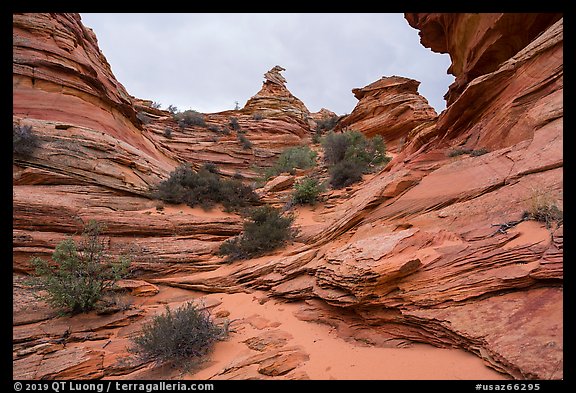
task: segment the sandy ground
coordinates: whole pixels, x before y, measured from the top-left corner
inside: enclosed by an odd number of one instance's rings
[[[285,345],[298,347],[310,357],[296,369],[314,380],[345,379],[414,380],[503,380],[505,376],[486,366],[480,358],[463,350],[438,348],[424,344],[414,344],[405,348],[389,348],[375,347],[356,341],[343,339],[328,325],[303,321],[294,316],[303,303],[288,303],[266,298],[266,294],[262,292],[227,294],[223,293],[205,294],[160,285],[161,291],[157,296],[143,300],[144,304],[170,303],[176,307],[183,302],[192,298],[202,297],[220,304],[212,309],[213,315],[226,315],[231,322],[232,331],[226,340],[217,343],[209,359],[197,369],[179,377],[186,379],[211,379],[235,361],[259,353],[247,347],[243,341],[269,331],[278,331],[291,337]],[[208,211],[198,208],[165,205],[163,212],[150,209],[152,214],[186,214],[209,217],[220,217],[230,215],[218,209]],[[309,206],[297,207],[296,225],[304,227],[322,224],[321,209]]]
[[[228,319],[232,321],[232,331],[226,340],[217,343],[209,358],[200,368],[180,377],[184,379],[206,380],[218,374],[228,365],[241,358],[245,358],[259,353],[248,348],[244,341],[268,331],[282,331],[292,337],[287,341],[286,346],[299,346],[310,358],[296,369],[300,372],[304,372],[310,379],[317,380],[342,379],[383,380],[498,380],[507,379],[503,375],[487,367],[481,359],[465,351],[456,349],[443,349],[424,344],[415,344],[406,348],[383,348],[371,346],[355,341],[349,341],[339,338],[331,326],[299,320],[294,314],[301,306],[299,302],[287,303],[274,300],[261,301],[266,298],[264,293],[211,294],[205,295],[196,292],[188,292],[194,297],[200,296],[213,301],[222,302],[212,310],[213,314],[229,313]],[[162,286],[157,300],[180,303],[184,300],[188,291]]]

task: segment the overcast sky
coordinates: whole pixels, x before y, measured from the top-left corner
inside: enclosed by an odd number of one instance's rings
[[[409,26],[402,14],[316,13],[264,14],[108,14],[82,13],[82,19],[85,26],[92,28],[117,80],[135,97],[156,101],[164,108],[171,104],[181,110],[192,109],[205,113],[234,109],[236,100],[241,107],[262,88],[263,74],[275,65],[285,67],[286,87],[314,113],[324,107],[340,115],[352,112],[357,102],[350,90],[365,86],[385,76],[399,75],[421,81],[419,91],[439,113],[446,107],[443,97],[454,78],[446,72],[450,64],[449,55],[434,53],[420,45],[418,31]]]

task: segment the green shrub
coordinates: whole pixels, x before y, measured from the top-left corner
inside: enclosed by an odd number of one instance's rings
[[[316,121],[316,132],[326,131],[330,131],[334,129],[339,120],[339,116],[333,116],[325,118],[324,118],[320,120]]]
[[[478,156],[483,155],[489,152],[486,148],[482,148],[480,149],[472,150],[470,153],[471,156]]]
[[[557,222],[563,222],[563,213],[557,205],[556,202],[548,191],[538,190],[533,190],[529,201],[528,208],[524,213],[522,218],[545,223],[547,228],[551,227],[552,223]]]
[[[294,216],[283,216],[279,210],[270,206],[266,205],[252,210],[249,220],[244,223],[243,228],[243,234],[228,240],[221,244],[219,251],[219,255],[227,255],[229,261],[240,259],[246,259],[262,255],[283,245],[294,236],[295,233],[291,226],[294,220]]]
[[[211,173],[216,174],[220,174],[220,170],[219,169],[214,162],[206,162],[205,164],[204,162],[202,169],[206,170]]]
[[[315,132],[312,136],[312,143],[316,145],[320,143],[321,143],[321,139],[322,135],[321,133]]]
[[[328,132],[333,130],[338,122],[340,116],[332,116],[316,121],[316,126],[314,134],[312,136],[312,143],[316,144],[320,143],[322,135]]]
[[[333,165],[344,160],[351,160],[366,165],[364,166],[386,163],[391,159],[386,156],[386,148],[382,137],[378,135],[368,140],[362,133],[355,131],[348,131],[346,132],[337,134],[333,132],[329,132],[324,138],[322,142],[322,146],[324,150],[324,160],[329,165]]]
[[[345,159],[346,152],[350,144],[349,134],[329,132],[322,140],[322,145],[324,152],[324,160],[327,165],[333,165]]]
[[[375,167],[389,162],[390,158],[386,156],[386,150],[384,142],[381,136],[376,136],[368,140],[362,133],[355,131],[348,131],[346,132],[337,134],[333,132],[329,132],[322,140],[322,144],[324,151],[324,160],[329,167],[329,171],[331,176],[330,183],[333,188],[341,188],[354,183],[362,179],[362,174],[368,172]]]
[[[451,150],[447,152],[448,157],[454,157],[465,154],[469,154],[471,151],[471,149],[465,148],[457,148]]]
[[[275,164],[271,167],[265,169],[264,174],[265,178],[268,179],[281,173],[285,172],[294,173],[295,168],[304,169],[310,168],[316,165],[316,158],[317,154],[307,146],[298,146],[285,149],[279,156]]]
[[[197,359],[207,354],[215,342],[223,338],[227,334],[226,329],[218,326],[213,322],[207,310],[199,308],[193,302],[189,302],[174,311],[167,306],[164,314],[155,316],[151,322],[143,325],[139,335],[131,339],[132,345],[129,350],[145,361],[168,362],[180,362],[193,358]]]
[[[230,130],[225,127],[221,128],[219,126],[215,125],[210,125],[206,128],[208,128],[208,130],[221,134],[228,135],[230,134]]]
[[[214,203],[221,203],[228,210],[233,210],[238,208],[256,204],[258,201],[258,197],[249,186],[244,185],[240,180],[234,179],[222,179],[216,166],[211,163],[207,163],[196,172],[188,164],[183,164],[170,173],[170,177],[158,184],[157,189],[152,192],[153,196],[168,203],[175,204],[184,203],[192,207],[199,205],[206,209],[212,207]]]
[[[183,164],[170,173],[169,178],[160,182],[158,185],[156,190],[153,190],[152,195],[156,198],[168,203],[174,204],[185,203],[185,199],[187,195],[188,188],[194,186],[194,177],[195,173],[189,165]]]
[[[163,134],[166,138],[171,139],[172,135],[172,131],[169,127],[165,127],[164,132],[163,130]]]
[[[369,141],[366,147],[366,151],[368,155],[369,160],[368,165],[385,165],[392,159],[386,155],[386,145],[381,135],[377,135],[367,140]]]
[[[33,131],[32,126],[27,125],[21,126],[13,124],[13,151],[14,155],[25,156],[29,156],[39,147],[40,143],[39,139]]]
[[[205,127],[206,125],[205,119],[204,115],[194,110],[185,110],[187,111],[175,113],[172,117],[176,120],[181,129],[187,126],[196,126]]]
[[[51,259],[57,263],[51,263],[37,257],[32,260],[36,276],[31,278],[30,285],[37,290],[46,291],[46,295],[39,295],[39,297],[47,301],[55,307],[74,314],[93,310],[108,291],[114,288],[117,281],[128,274],[130,259],[125,256],[121,256],[115,261],[106,253],[106,243],[100,236],[103,226],[92,220],[84,227],[81,241],[78,245],[70,238],[64,240],[57,245]]]
[[[254,192],[252,188],[246,185],[238,178],[233,178],[231,179],[225,179],[221,181],[219,192],[219,200],[223,205],[228,211],[248,206],[259,204],[259,198]]]
[[[349,160],[343,160],[332,166],[329,170],[330,177],[329,182],[332,188],[337,189],[343,188],[362,180],[362,176],[365,168],[364,165],[358,162]]]
[[[316,178],[306,177],[294,185],[294,190],[292,194],[292,199],[293,203],[298,204],[313,204],[317,201],[320,194],[323,190],[322,186]]]

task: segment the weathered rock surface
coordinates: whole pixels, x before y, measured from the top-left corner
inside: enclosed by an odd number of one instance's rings
[[[285,69],[279,66],[275,66],[264,75],[265,80],[261,90],[254,96],[250,98],[242,109],[243,112],[248,112],[253,114],[258,113],[265,117],[290,117],[301,120],[304,130],[308,127],[307,119],[310,115],[310,113],[302,101],[295,97],[285,86],[286,80],[281,74]]]
[[[14,186],[13,197],[13,247],[15,271],[30,272],[29,259],[34,256],[49,258],[57,244],[68,236],[78,239],[85,223],[92,219],[99,221],[107,227],[103,235],[109,239],[109,250],[112,255],[126,254],[133,255],[134,268],[151,273],[164,274],[168,271],[199,271],[215,268],[213,255],[222,240],[239,233],[242,228],[242,219],[237,215],[219,212],[205,213],[199,208],[192,209],[186,206],[172,207],[159,211],[154,208],[156,202],[128,195],[124,195],[96,186],[44,185]]]
[[[535,132],[544,127],[563,128],[563,20],[559,19],[533,41],[505,61],[499,64],[492,72],[481,75],[471,81],[449,108],[438,118],[438,133],[443,139],[459,145],[475,149],[484,148],[489,150],[507,147],[533,137]]]
[[[338,115],[330,110],[325,108],[321,108],[318,112],[312,113],[310,113],[310,118],[315,121],[317,122],[319,120],[324,120],[328,118],[337,117]]]
[[[104,56],[99,50],[94,33],[82,25],[79,14],[36,14],[13,14],[13,106],[14,124],[31,125],[41,141],[42,148],[35,151],[31,158],[15,157],[17,163],[72,177],[81,181],[144,194],[150,185],[158,181],[174,164],[170,158],[163,155],[142,132],[130,97],[120,83],[114,77]]]
[[[182,160],[197,166],[213,161],[229,175],[255,176],[249,166],[270,161],[285,147],[306,141],[316,118],[286,89],[281,66],[267,72],[262,90],[240,110],[205,115],[206,122],[220,131],[200,126],[179,127],[169,114],[128,96],[114,79],[89,30],[82,27],[78,15],[15,15],[14,122],[33,125],[45,146],[30,157],[16,159],[13,168],[14,283],[13,352],[14,378],[125,378],[162,376],[165,370],[125,359],[125,346],[142,321],[159,311],[162,303],[178,304],[188,300],[190,291],[243,295],[254,290],[266,291],[269,297],[304,303],[299,318],[332,325],[341,337],[353,338],[377,346],[403,346],[413,341],[466,349],[503,374],[518,379],[563,379],[563,221],[546,225],[521,219],[535,191],[545,190],[561,210],[563,203],[563,19],[553,14],[406,14],[409,24],[421,30],[422,43],[436,51],[451,53],[456,81],[448,95],[449,107],[438,117],[417,92],[418,82],[401,77],[385,78],[357,91],[358,108],[339,124],[373,135],[380,133],[399,153],[386,168],[343,190],[329,192],[306,238],[270,255],[227,265],[213,254],[222,241],[241,232],[242,222],[239,215],[172,206],[156,209],[156,202],[144,197],[149,187]],[[130,297],[136,304],[114,314],[56,317],[53,310],[35,301],[18,274],[30,272],[29,257],[50,255],[55,245],[67,236],[77,236],[84,221],[94,218],[106,224],[111,252],[119,255],[132,240],[140,246],[135,261],[139,282],[125,282],[124,288],[152,296]],[[211,376],[216,379],[307,378],[299,368],[315,355],[294,344],[291,335],[257,314],[247,313],[236,323],[259,332],[243,341],[246,350]],[[229,120],[233,115],[254,146],[244,150]],[[66,96],[67,114],[45,104],[47,97]],[[485,149],[484,154],[449,155],[455,148]],[[182,293],[181,297],[167,300],[158,288],[167,286]],[[101,107],[96,123],[82,118],[93,105]],[[152,120],[145,125],[135,120],[136,111],[144,111]],[[173,129],[170,139],[164,135],[165,126]],[[263,192],[272,195],[279,189],[271,186]]]
[[[300,144],[309,130],[299,117],[308,110],[294,97],[297,115],[285,98],[292,96],[282,83],[280,95],[273,105],[274,119],[256,117],[250,110],[207,114],[207,127],[188,126],[181,129],[169,113],[152,107],[149,102],[132,98],[114,77],[92,31],[83,26],[78,14],[14,14],[14,124],[30,125],[42,144],[29,156],[16,156],[13,164],[14,267],[16,271],[28,272],[30,256],[49,257],[55,245],[69,235],[78,234],[86,220],[96,219],[106,224],[112,253],[121,253],[130,243],[138,243],[137,270],[161,273],[212,269],[216,267],[213,254],[222,240],[241,231],[241,217],[228,214],[210,214],[185,208],[178,210],[153,210],[159,204],[149,199],[151,189],[181,161],[191,162],[196,168],[207,162],[217,163],[224,175],[242,174],[246,177],[257,176],[251,167],[272,165],[274,157],[286,147]],[[242,147],[238,139],[239,133],[231,124],[232,117],[253,145],[249,150]],[[170,139],[164,135],[166,126],[174,130]],[[267,95],[268,103],[274,102],[274,91]],[[151,121],[142,124],[142,113]],[[275,68],[270,73],[282,78]]]
[[[305,361],[309,359],[309,355],[300,348],[291,346],[252,355],[243,358],[239,358],[227,366],[217,375],[212,378],[217,380],[224,379],[269,379],[266,377],[276,377],[283,376],[293,370]]]
[[[289,175],[279,175],[266,183],[262,190],[265,193],[275,192],[279,191],[283,191],[293,186],[295,180],[293,176]]]
[[[389,168],[353,190],[347,201],[325,218],[327,227],[305,246],[285,256],[269,259],[267,263],[244,263],[226,277],[234,285],[240,281],[246,286],[268,290],[274,296],[292,299],[320,299],[336,308],[344,307],[357,315],[347,323],[378,331],[386,330],[387,341],[405,339],[466,348],[482,357],[493,367],[515,378],[562,378],[562,290],[563,274],[560,265],[563,240],[561,222],[547,230],[542,223],[523,222],[509,230],[508,223],[519,220],[528,207],[534,191],[545,189],[561,208],[563,184],[562,79],[562,58],[549,56],[562,50],[562,24],[559,20],[511,59],[497,66],[495,71],[471,81],[458,100],[441,115],[439,128],[445,118],[470,115],[465,133],[457,136],[437,128],[426,142],[392,163]],[[487,154],[449,157],[446,143],[455,144],[464,134],[472,141],[491,141]],[[526,72],[512,71],[506,79],[498,78],[499,70],[523,65],[538,67],[538,80],[554,81],[528,101],[517,99],[544,84],[540,82],[526,83]],[[517,133],[512,139],[497,124],[484,121],[509,115],[512,106],[519,122],[526,116],[531,120],[528,133]],[[490,112],[469,105],[465,111],[458,103],[474,92],[490,92],[501,104]],[[471,317],[476,305],[482,317]],[[470,129],[477,130],[478,139],[471,138]],[[209,273],[216,284],[217,270]],[[526,330],[519,328],[519,322],[531,327]],[[552,311],[550,315],[541,314],[546,307]],[[505,315],[495,323],[494,315]],[[535,110],[545,105],[550,111]],[[498,83],[500,90],[489,89]],[[326,315],[317,321],[331,320]],[[487,146],[469,143],[469,147]],[[537,365],[546,358],[546,366]]]
[[[125,89],[115,78],[106,59],[98,47],[98,43],[94,32],[83,25],[79,14],[49,13],[36,13],[32,14],[13,14],[13,76],[14,115],[24,115],[31,118],[53,121],[70,122],[74,125],[95,129],[103,129],[110,133],[132,127],[138,124],[130,96]],[[130,132],[114,135],[133,145],[135,144]]]
[[[446,13],[406,13],[405,17],[408,23],[413,27],[419,30],[421,44],[435,52],[442,53],[449,53],[452,63],[447,72],[457,77],[445,97],[449,106],[454,102],[471,81],[480,76],[492,73],[498,68],[500,64],[508,60],[536,38],[552,24],[562,18],[562,13]]]
[[[433,125],[437,115],[435,111],[424,97],[418,94],[418,87],[421,82],[411,79],[397,76],[385,77],[362,88],[356,88],[351,91],[359,101],[353,111],[339,122],[337,129],[350,129],[360,131],[368,137],[372,137],[376,135],[382,135],[388,149],[395,151],[401,148],[409,134],[415,130]]]

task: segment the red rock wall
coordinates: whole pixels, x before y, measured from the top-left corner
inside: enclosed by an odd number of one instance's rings
[[[449,53],[452,63],[448,70],[456,79],[446,96],[447,106],[451,105],[462,92],[468,83],[477,77],[495,71],[500,64],[512,57],[544,31],[548,27],[561,18],[563,14],[553,13],[453,13],[449,14],[431,13],[406,13],[405,17],[409,24],[420,31],[421,44],[437,53]]]
[[[104,56],[99,50],[94,33],[82,25],[79,14],[35,14],[13,14],[13,109],[14,123],[31,126],[42,142],[42,147],[29,157],[16,157],[16,164],[38,168],[86,182],[138,193],[146,193],[150,185],[156,182],[174,166],[174,161],[156,148],[151,140],[144,135],[130,96],[114,76]]]
[[[14,270],[28,272],[30,256],[49,256],[56,244],[69,234],[79,233],[87,219],[97,219],[108,224],[107,234],[114,238],[135,237],[149,249],[138,262],[144,269],[157,273],[185,269],[197,270],[198,266],[182,265],[182,261],[195,261],[200,264],[209,259],[221,240],[239,232],[241,219],[237,216],[205,218],[192,214],[151,211],[158,203],[150,198],[151,189],[182,161],[197,167],[207,162],[215,163],[225,175],[257,176],[252,166],[269,166],[284,148],[304,143],[311,134],[307,108],[283,86],[265,86],[242,110],[205,115],[207,127],[191,126],[180,128],[169,112],[150,108],[150,103],[130,96],[114,76],[108,63],[99,48],[95,34],[83,25],[78,14],[13,14],[13,124],[30,126],[40,140],[40,147],[29,156],[15,155],[13,164]],[[208,125],[229,128],[230,117],[236,117],[242,130],[253,145],[250,149],[243,147],[236,131],[225,133],[208,130]],[[189,238],[174,241],[166,249],[162,237],[183,235]],[[150,121],[145,124],[136,117],[144,112]],[[173,131],[170,139],[164,135],[166,127]]]
[[[448,108],[440,114],[434,127],[414,130],[408,137],[407,149],[392,162],[392,167],[423,151],[458,149],[484,150],[491,151],[512,146],[520,142],[533,139],[535,131],[543,127],[553,127],[561,130],[563,126],[563,20],[560,14],[406,14],[406,18],[411,25],[420,30],[421,42],[434,51],[449,54],[453,62],[449,69],[457,78],[446,95]]]
[[[563,200],[563,20],[550,16],[409,14],[406,18],[421,29],[422,42],[434,50],[450,52],[461,84],[450,95],[450,105],[436,121],[416,92],[417,82],[403,79],[387,88],[385,79],[356,91],[359,101],[356,124],[375,130],[376,124],[405,125],[389,138],[393,141],[406,132],[408,145],[386,169],[325,202],[322,222],[317,222],[307,241],[271,258],[232,265],[223,276],[219,260],[212,255],[222,240],[241,231],[241,219],[234,215],[198,215],[186,208],[154,211],[154,202],[134,195],[173,163],[168,158],[182,158],[198,163],[215,160],[228,163],[227,169],[248,168],[253,159],[269,160],[282,145],[305,140],[302,105],[281,106],[270,92],[277,90],[287,97],[280,87],[266,88],[242,110],[207,115],[207,122],[223,126],[233,114],[262,149],[241,150],[233,134],[211,142],[209,132],[194,126],[175,131],[171,140],[162,135],[164,127],[175,123],[165,112],[150,110],[157,117],[139,130],[110,85],[101,92],[104,98],[92,102],[84,88],[65,88],[81,101],[106,105],[108,113],[124,113],[121,127],[102,116],[102,129],[79,125],[61,126],[73,122],[52,107],[40,112],[40,100],[29,98],[36,117],[26,115],[27,96],[15,91],[15,120],[33,124],[47,144],[41,152],[14,165],[14,272],[26,272],[30,255],[48,256],[59,241],[81,228],[81,222],[94,217],[110,226],[111,245],[118,249],[131,240],[138,239],[140,271],[155,274],[157,284],[209,292],[235,292],[254,287],[274,297],[306,302],[301,313],[306,320],[328,323],[343,337],[353,337],[378,345],[395,345],[409,341],[463,348],[484,359],[487,364],[515,379],[563,379],[563,222],[555,222],[550,228],[533,221],[507,225],[523,216],[534,189],[548,191],[562,209]],[[112,366],[104,372],[104,351],[109,357],[112,345],[96,353],[81,341],[70,349],[49,348],[53,353],[43,358],[45,336],[64,337],[69,325],[50,321],[37,325],[20,321],[14,332],[16,377],[77,376],[59,368],[61,358],[76,357],[84,377],[123,374]],[[74,15],[34,16],[14,16],[32,23],[25,29],[15,26],[15,37],[37,31],[40,42],[48,42],[46,26],[66,26],[71,31],[81,31]],[[156,161],[132,146],[122,134],[127,130],[150,142],[151,152],[166,159]],[[58,92],[32,87],[32,78],[15,71],[15,86],[23,80],[22,91],[59,98]],[[373,100],[369,108],[396,101],[398,105],[386,105],[389,111],[406,108],[407,117],[362,109],[362,101]],[[487,154],[449,157],[447,153],[455,147],[487,148]],[[254,120],[253,114],[270,108],[269,118]],[[140,311],[132,309],[121,318],[137,318]],[[99,322],[87,321],[95,332]]]
[[[560,19],[545,30],[535,39],[509,59],[496,65],[495,70],[471,80],[438,120],[438,135],[445,140],[475,149],[484,148],[491,150],[510,146],[524,140],[532,140],[535,131],[542,127],[552,125],[563,128],[563,20]]]
[[[96,37],[91,30],[83,26],[79,14],[48,14],[13,14],[13,115],[22,117],[63,122],[100,130],[145,150],[147,148],[134,133],[139,122],[136,117],[131,98],[124,88],[115,78],[106,59],[99,49]]]
[[[413,130],[434,124],[437,114],[424,97],[420,95],[417,90],[420,83],[412,79],[396,76],[383,78],[362,88],[353,89],[352,92],[359,101],[351,113],[340,121],[337,128],[339,130],[349,129],[359,131],[370,137],[377,135],[381,135],[386,143],[388,150],[395,151],[400,149],[408,136]]]

